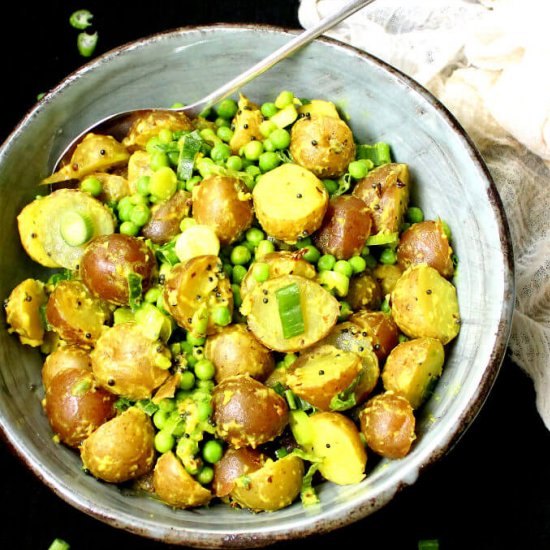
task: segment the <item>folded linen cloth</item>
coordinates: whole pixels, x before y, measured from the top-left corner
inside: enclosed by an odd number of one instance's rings
[[[550,429],[550,73],[550,42],[547,35],[547,26],[550,19],[550,3],[545,0],[390,0],[378,0],[336,27],[327,34],[371,53],[400,69],[432,91],[458,119],[477,145],[494,179],[502,199],[510,226],[516,262],[516,301],[509,347],[513,361],[528,373],[534,382],[538,410],[546,426]],[[301,0],[298,15],[303,27],[308,28],[349,0]]]

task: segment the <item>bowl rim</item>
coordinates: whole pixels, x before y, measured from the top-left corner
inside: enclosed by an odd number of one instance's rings
[[[456,444],[480,412],[495,382],[504,359],[511,331],[515,297],[515,274],[513,248],[510,230],[503,204],[496,185],[482,156],[471,138],[448,108],[425,87],[400,70],[379,58],[361,49],[330,36],[322,36],[313,40],[346,50],[387,72],[421,97],[434,108],[462,143],[470,158],[487,182],[486,192],[499,229],[499,239],[503,254],[503,297],[498,330],[487,366],[482,375],[476,394],[472,396],[468,411],[461,416],[460,422],[444,441],[431,451],[421,469],[432,466]],[[296,529],[280,528],[227,535],[222,532],[212,532],[167,530],[154,532],[147,528],[121,519],[77,498],[32,460],[10,435],[9,429],[0,421],[0,435],[12,453],[42,482],[60,498],[78,510],[113,527],[160,542],[206,548],[226,547],[243,548],[257,547],[329,532],[346,526],[363,518],[387,504],[395,494],[413,483],[401,481],[390,496],[386,495],[382,498],[372,497],[361,500],[353,512],[346,515],[331,516],[330,522],[321,523],[314,520]],[[36,112],[55,98],[65,87],[97,67],[126,52],[159,40],[191,32],[206,32],[218,30],[236,31],[248,30],[290,35],[298,34],[302,30],[277,25],[246,23],[217,23],[208,25],[182,26],[147,35],[120,45],[107,51],[68,74],[29,109],[0,146],[0,161],[7,145],[26,125]]]

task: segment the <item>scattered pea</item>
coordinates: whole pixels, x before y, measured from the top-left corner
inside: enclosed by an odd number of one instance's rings
[[[231,323],[232,318],[231,313],[228,307],[224,306],[218,306],[213,308],[210,315],[214,323],[219,326],[226,326]]]
[[[271,253],[275,251],[275,247],[273,243],[266,239],[264,239],[259,242],[257,246],[255,255],[255,259],[258,260],[262,258],[267,254]]]
[[[392,265],[396,263],[397,259],[397,255],[394,249],[390,248],[385,248],[381,253],[379,259],[381,263],[388,265]]]
[[[320,252],[315,246],[311,245],[308,245],[303,248],[307,249],[305,253],[302,258],[311,263],[317,263],[321,257],[321,253]]]
[[[158,452],[163,453],[169,452],[173,447],[175,443],[175,439],[173,435],[168,431],[162,428],[155,436],[154,441],[155,447]]]
[[[235,100],[229,98],[221,101],[216,107],[216,112],[218,116],[227,119],[232,119],[236,115],[238,110],[238,106]]]
[[[231,155],[226,161],[226,166],[229,170],[240,171],[241,171],[243,167],[242,158],[236,155]]]
[[[149,220],[151,216],[151,211],[147,206],[143,205],[136,205],[132,210],[130,214],[130,222],[134,223],[136,226],[141,227],[145,225]]]
[[[351,177],[358,180],[363,178],[367,175],[368,171],[367,166],[363,163],[359,161],[352,161],[348,167],[348,171]]]
[[[232,276],[232,283],[240,285],[243,279],[247,272],[247,268],[242,265],[235,265],[233,269]]]
[[[155,150],[151,155],[150,160],[150,168],[155,172],[161,168],[169,166],[169,162],[166,152],[162,151]]]
[[[260,157],[263,152],[263,146],[262,141],[254,140],[249,142],[244,146],[243,153],[245,157],[249,160],[253,161],[257,161]]]
[[[205,461],[209,463],[214,464],[221,460],[223,453],[223,446],[218,440],[213,439],[206,442],[203,447],[202,451],[202,455]]]
[[[334,256],[329,254],[325,254],[325,255],[320,256],[319,261],[318,259],[317,266],[319,271],[327,271],[332,270],[336,262],[336,260]]]
[[[206,359],[200,359],[194,367],[195,375],[199,380],[209,380],[213,378],[215,373],[215,369],[214,365],[210,360]]]
[[[211,415],[213,411],[213,407],[212,406],[209,402],[205,401],[200,401],[197,405],[197,415],[199,420],[202,421],[206,421]]]
[[[414,223],[418,223],[424,221],[424,214],[421,208],[413,206],[412,206],[407,209],[406,214],[406,218],[411,224]]]
[[[278,112],[278,108],[276,107],[275,103],[271,102],[267,102],[262,104],[260,109],[263,116],[267,118],[270,118]]]
[[[335,271],[340,273],[344,275],[349,278],[353,275],[353,269],[349,262],[345,260],[337,260],[332,268],[334,272]]]
[[[272,170],[278,166],[282,162],[278,155],[274,152],[265,152],[260,155],[259,160],[259,167],[262,172],[266,172]]]
[[[230,257],[230,259],[233,265],[243,265],[249,262],[251,258],[251,254],[249,249],[242,245],[238,245],[233,248]]]
[[[197,474],[197,481],[202,485],[207,485],[211,483],[213,479],[214,475],[214,472],[212,468],[208,466],[203,466],[199,472]]]
[[[185,371],[180,375],[179,384],[180,389],[185,390],[190,390],[194,387],[195,383],[195,375],[190,371]]]
[[[331,195],[337,191],[339,186],[337,182],[333,180],[329,179],[322,179],[323,183],[329,195]]]
[[[365,271],[367,265],[366,264],[366,260],[361,256],[352,256],[348,261],[348,262],[352,268],[354,274],[357,274],[362,272]]]
[[[254,278],[257,282],[263,282],[269,279],[269,264],[262,262],[254,262],[252,269],[252,274]]]
[[[234,134],[233,130],[231,130],[231,128],[227,126],[220,126],[217,131],[217,136],[224,142],[229,143],[231,140]]]
[[[254,227],[252,227],[246,231],[245,237],[247,241],[251,243],[255,246],[257,246],[261,240],[265,239],[265,235],[264,233],[261,229]]]
[[[149,184],[150,186],[150,176],[146,175],[139,177],[136,183],[137,192],[142,195],[147,197],[150,193]]]
[[[136,224],[131,221],[124,221],[120,226],[118,231],[122,234],[130,236],[136,236],[139,232],[139,228]]]
[[[216,162],[219,161],[226,161],[231,155],[231,148],[225,143],[217,143],[212,149],[210,154],[212,159]]]
[[[290,144],[290,133],[286,130],[282,128],[277,128],[270,133],[269,138],[276,150],[281,150],[286,149]]]
[[[102,192],[103,188],[101,181],[97,178],[92,176],[88,176],[82,181],[80,185],[81,190],[90,194],[95,197],[99,196]]]

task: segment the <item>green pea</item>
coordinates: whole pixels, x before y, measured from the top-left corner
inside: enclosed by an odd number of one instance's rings
[[[293,103],[294,97],[293,92],[285,90],[286,91],[281,91],[275,100],[274,104],[278,109],[282,109],[287,106]]]
[[[249,160],[253,161],[257,161],[260,157],[263,152],[263,146],[262,141],[254,140],[249,142],[244,146],[243,151],[244,156]]]
[[[412,206],[408,208],[407,209],[406,214],[406,218],[411,224],[414,223],[418,223],[424,221],[424,214],[421,208],[413,206]]]
[[[299,249],[304,248],[313,244],[312,240],[313,239],[309,236],[298,240],[296,243],[296,247]]]
[[[173,169],[167,166],[161,166],[151,175],[150,180],[149,189],[152,195],[155,195],[161,199],[166,200],[172,197],[176,191],[178,186],[177,177]]]
[[[256,248],[255,257],[256,260],[260,260],[262,258],[267,254],[271,253],[275,251],[275,247],[272,241],[265,239],[259,242]]]
[[[166,153],[162,151],[155,151],[151,154],[150,161],[150,167],[153,171],[157,171],[160,167],[169,167],[169,161]]]
[[[118,218],[122,221],[129,221],[130,219],[131,212],[134,206],[131,202],[129,197],[123,197],[118,204],[117,208],[118,212]]]
[[[232,318],[230,310],[225,306],[218,306],[213,308],[211,312],[211,317],[214,323],[219,326],[226,326],[231,323]]]
[[[233,265],[243,265],[249,262],[251,258],[251,254],[249,250],[245,246],[241,245],[236,245],[233,249],[230,256],[230,259]]]
[[[254,165],[250,165],[245,168],[246,173],[250,175],[255,178],[257,176],[261,174],[261,170],[258,166]]]
[[[231,130],[231,128],[227,126],[220,126],[217,131],[217,136],[224,142],[229,143],[231,140],[234,134],[233,130]]]
[[[159,408],[159,410],[170,413],[174,411],[176,406],[174,399],[166,398],[162,398],[158,404]]]
[[[179,387],[183,390],[191,390],[195,385],[195,375],[190,371],[183,371],[185,372],[181,373],[179,383]]]
[[[172,142],[173,140],[173,132],[167,128],[163,128],[159,131],[158,136],[159,140],[161,143],[168,144]]]
[[[232,123],[228,120],[222,117],[217,117],[215,121],[214,122],[216,126],[216,127],[220,128],[224,127],[229,128],[231,124]],[[221,138],[222,137],[218,135],[218,137],[220,137]]]
[[[305,253],[302,258],[311,263],[317,263],[321,257],[321,253],[320,252],[315,246],[311,245],[308,245],[303,248],[307,249]]]
[[[217,105],[215,109],[218,116],[228,120],[233,118],[237,114],[238,108],[237,102],[230,98],[223,100]]]
[[[263,282],[269,279],[269,264],[262,262],[254,262],[252,269],[252,274],[254,278],[257,282]]]
[[[130,236],[136,236],[139,232],[139,228],[136,224],[131,221],[124,221],[120,226],[118,231],[122,234]]]
[[[197,416],[200,421],[206,421],[211,415],[213,411],[213,408],[210,402],[204,401],[199,401],[197,404]]]
[[[194,176],[187,181],[185,185],[186,190],[190,192],[191,192],[195,185],[196,185],[202,181],[202,177],[197,175],[198,176]]]
[[[338,184],[336,181],[329,179],[322,179],[323,183],[329,195],[331,195],[336,192],[338,188]]]
[[[240,171],[243,167],[242,158],[236,155],[231,155],[226,161],[226,166],[229,170]]]
[[[328,271],[332,270],[336,262],[336,260],[334,256],[329,254],[325,254],[325,255],[320,256],[319,261],[318,259],[317,266],[319,271]]]
[[[384,313],[391,313],[391,308],[389,302],[388,296],[386,296],[383,301],[380,308]]]
[[[233,294],[233,299],[234,305],[237,309],[238,308],[242,305],[242,299],[241,295],[240,286],[236,284],[232,284],[231,287]]]
[[[162,429],[155,435],[154,442],[156,450],[160,453],[165,453],[170,451],[173,447],[175,443],[175,439],[173,435],[168,431]]]
[[[246,231],[245,237],[247,241],[251,243],[255,246],[257,246],[261,240],[262,240],[266,237],[264,233],[261,229],[254,227],[252,227]]]
[[[243,279],[247,272],[247,268],[242,265],[235,265],[233,269],[232,276],[232,283],[240,285]]]
[[[215,382],[212,380],[198,380],[196,385],[198,389],[211,393],[213,390],[215,386]]]
[[[225,143],[217,143],[212,149],[210,154],[211,158],[215,161],[226,161],[231,155],[231,148]]]
[[[268,138],[267,138],[263,141],[264,151],[268,152],[272,152],[276,150],[276,149],[272,141]]]
[[[200,346],[204,344],[205,342],[205,338],[203,337],[194,336],[191,332],[187,332],[186,337],[186,341],[192,345],[195,346]]]
[[[360,256],[352,256],[348,261],[348,262],[352,268],[354,274],[357,274],[363,272],[366,268],[366,262],[364,258]]]
[[[368,171],[367,166],[363,163],[359,161],[351,161],[348,167],[348,171],[352,178],[359,180],[363,178],[367,175]]]
[[[102,185],[101,181],[97,178],[92,176],[87,177],[81,182],[80,187],[81,190],[90,194],[95,197],[99,196],[102,191]]]
[[[334,265],[333,270],[342,274],[349,278],[350,277],[352,276],[353,272],[352,266],[350,265],[348,261],[344,260],[338,260],[340,261],[336,261]]]
[[[152,418],[154,424],[157,429],[161,430],[165,427],[169,414],[169,412],[158,409],[154,414]]]
[[[130,217],[130,222],[134,223],[136,226],[141,227],[145,225],[149,220],[151,216],[151,211],[147,206],[143,205],[136,205],[131,212]]]
[[[223,445],[218,441],[213,439],[206,442],[203,447],[202,452],[202,456],[205,461],[212,464],[219,462],[223,455]]]
[[[278,108],[276,107],[275,103],[271,102],[267,102],[262,104],[260,109],[263,116],[267,118],[270,118],[278,112]]]
[[[277,167],[282,162],[278,155],[274,152],[265,152],[260,155],[259,160],[259,167],[262,172],[267,172]]]
[[[281,150],[286,149],[290,144],[290,133],[286,130],[282,128],[277,128],[270,133],[269,138],[276,150]]]
[[[385,248],[380,255],[379,259],[382,264],[391,265],[395,264],[397,260],[397,255],[395,251],[391,248]]]
[[[149,303],[156,303],[159,297],[162,293],[162,290],[158,287],[152,287],[145,293],[144,300]]]
[[[142,195],[147,197],[150,193],[149,187],[150,183],[150,176],[146,175],[139,177],[136,183],[137,192]]]
[[[146,146],[146,150],[149,154],[153,154],[154,153],[162,150],[162,144],[158,136],[153,136],[147,141]]]
[[[272,121],[268,120],[264,120],[259,126],[260,133],[266,138],[276,129],[279,127]]]
[[[297,359],[298,357],[293,353],[286,353],[284,359],[283,357],[283,362],[285,366],[289,366],[293,364]]]
[[[215,374],[215,369],[214,365],[211,360],[205,359],[200,359],[196,364],[194,368],[195,376],[200,380],[209,380],[213,378]]]
[[[214,472],[212,468],[208,466],[203,466],[200,471],[196,474],[196,478],[198,482],[202,485],[207,485],[211,483],[213,479],[214,475]]]

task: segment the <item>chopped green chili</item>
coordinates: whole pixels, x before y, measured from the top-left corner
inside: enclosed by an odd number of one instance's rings
[[[296,283],[291,284],[279,289],[275,292],[284,338],[287,339],[298,335],[304,333],[305,327],[302,312],[300,290]]]
[[[77,39],[77,47],[80,54],[84,57],[91,57],[93,54],[97,45],[98,39],[98,35],[97,31],[92,34],[86,32],[82,32],[78,34]]]
[[[93,14],[89,10],[85,9],[81,9],[72,13],[69,20],[71,26],[79,30],[83,30],[91,26],[91,19],[93,19]]]
[[[375,166],[378,166],[392,162],[391,157],[389,144],[383,142],[379,142],[371,145],[363,144],[357,146],[357,159],[367,159],[372,161]]]
[[[65,541],[61,539],[57,538],[53,540],[53,541],[49,547],[48,550],[68,550],[70,549],[70,545]]]
[[[179,180],[187,180],[192,177],[195,164],[196,155],[201,149],[203,141],[197,131],[185,135],[182,149],[181,150],[179,156],[177,168],[177,176]]]

